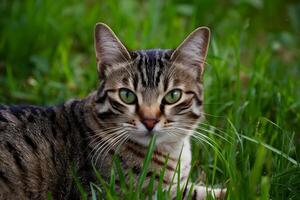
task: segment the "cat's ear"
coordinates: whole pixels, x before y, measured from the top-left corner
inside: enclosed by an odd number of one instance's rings
[[[178,63],[183,65],[192,70],[197,70],[198,76],[199,74],[201,75],[204,69],[204,67],[210,36],[210,29],[207,27],[199,27],[190,34],[175,50],[172,54],[171,57],[172,62]]]
[[[97,66],[98,72],[100,77],[105,76],[105,71],[107,70],[109,71],[113,69],[106,69],[117,65],[119,65],[117,64],[128,62],[131,58],[129,53],[125,46],[124,46],[114,33],[106,24],[102,23],[97,23],[95,27],[94,40],[95,49],[97,62]]]

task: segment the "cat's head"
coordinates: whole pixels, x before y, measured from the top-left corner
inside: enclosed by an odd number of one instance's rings
[[[107,134],[122,134],[139,143],[146,145],[153,134],[157,134],[157,143],[175,142],[184,138],[191,134],[191,130],[195,128],[202,116],[203,92],[202,85],[200,80],[204,69],[205,59],[209,41],[210,33],[209,29],[205,27],[201,27],[192,32],[175,50],[161,50],[157,49],[153,50],[128,51],[108,26],[102,23],[98,23],[95,28],[95,44],[98,72],[100,79],[100,87],[98,90],[96,101],[96,112],[100,122]]]

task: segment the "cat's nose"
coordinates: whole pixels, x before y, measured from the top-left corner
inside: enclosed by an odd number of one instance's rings
[[[148,131],[152,131],[152,130],[159,121],[161,114],[159,107],[160,106],[154,105],[150,106],[146,105],[141,105],[140,109],[139,109],[138,113],[140,120],[148,130]]]
[[[149,130],[147,131],[151,131],[158,122],[160,120],[156,119],[144,119],[140,121],[145,125],[145,127]]]

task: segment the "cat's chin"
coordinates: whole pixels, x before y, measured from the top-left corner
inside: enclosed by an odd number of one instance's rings
[[[173,144],[181,141],[184,137],[184,136],[179,137],[174,136],[171,138],[170,139],[170,135],[154,132],[148,133],[150,132],[146,132],[143,134],[132,134],[130,137],[131,140],[140,144],[144,146],[148,146],[153,136],[156,135],[156,142],[155,144],[156,146],[162,144]],[[188,137],[188,135],[185,136]]]

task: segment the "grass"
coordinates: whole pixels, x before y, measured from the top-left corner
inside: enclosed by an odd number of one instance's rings
[[[193,142],[193,168],[190,178],[197,183],[203,169],[206,175],[204,179],[207,185],[224,184],[228,189],[228,199],[297,199],[300,195],[300,170],[299,166],[300,140],[300,77],[299,58],[300,4],[296,1],[264,0],[230,1],[203,0],[203,1],[160,0],[140,1],[129,0],[123,1],[111,0],[98,2],[94,0],[83,1],[75,0],[62,1],[38,0],[17,1],[1,0],[0,8],[0,102],[11,104],[29,103],[34,104],[56,104],[72,97],[83,97],[98,86],[93,45],[93,30],[95,23],[100,21],[108,23],[130,49],[155,48],[173,48],[181,42],[188,33],[198,26],[203,25],[209,26],[213,33],[204,77],[205,89],[205,120],[198,130],[206,134],[215,148],[205,143]],[[134,197],[135,191],[131,184],[127,191],[128,199]],[[158,189],[158,199],[164,199],[166,194]],[[94,194],[98,193],[99,187],[92,185]],[[112,191],[113,181],[108,186],[107,191]],[[116,198],[115,194],[110,198]]]

